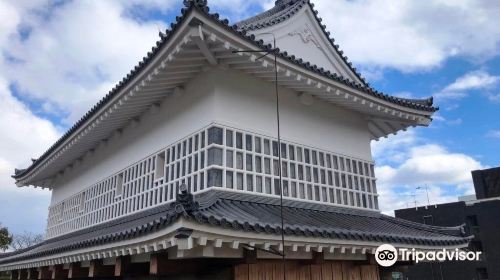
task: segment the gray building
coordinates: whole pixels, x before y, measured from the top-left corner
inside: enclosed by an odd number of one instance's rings
[[[405,277],[410,280],[417,279],[428,280],[432,279],[441,280],[469,280],[500,279],[500,234],[500,220],[498,216],[500,212],[500,167],[484,170],[477,170],[472,172],[476,196],[461,197],[458,202],[396,210],[395,213],[396,217],[416,222],[439,226],[451,226],[465,223],[466,232],[474,236],[469,245],[469,249],[473,251],[482,251],[482,260],[478,262],[455,262],[433,263],[423,263],[410,267]]]

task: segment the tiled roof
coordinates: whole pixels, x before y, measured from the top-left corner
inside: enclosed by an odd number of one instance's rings
[[[160,39],[152,49],[122,80],[109,91],[107,95],[96,104],[41,156],[37,159],[26,169],[17,169],[12,177],[18,179],[29,173],[37,166],[41,163],[54,151],[58,148],[88,121],[134,79],[158,54],[161,48],[167,44],[172,36],[183,22],[187,15],[191,10],[195,9],[205,14],[220,26],[232,32],[257,47],[270,52],[275,51],[270,44],[266,45],[263,40],[256,41],[255,35],[247,35],[247,31],[236,25],[229,25],[228,19],[220,19],[218,13],[210,13],[206,0],[184,0],[186,8],[181,9],[181,15],[176,17],[176,22],[171,23],[171,28],[164,33],[160,33]],[[289,55],[286,51],[282,52],[278,49],[276,54],[280,58],[295,64],[307,70],[311,71],[357,90],[361,91],[376,98],[409,108],[430,112],[438,111],[438,108],[432,106],[432,99],[419,100],[417,101],[388,95],[375,90],[366,83],[360,84],[352,81],[346,78],[305,61],[293,55]],[[312,4],[305,0],[297,1],[305,3],[312,6]]]
[[[398,219],[375,212],[299,201],[285,200],[283,210],[285,229],[285,235],[303,236],[379,242],[390,242],[394,243],[437,246],[448,245],[455,245],[467,243],[467,238],[464,238],[461,227],[448,228],[427,226]],[[214,190],[198,196],[200,208],[192,214],[199,223],[247,231],[281,234],[281,222],[279,199],[251,194],[234,193]]]
[[[240,30],[253,30],[262,28],[274,25],[282,22],[290,18],[302,8],[308,1],[299,0],[297,1],[278,1],[273,8],[251,17],[243,20],[237,23],[236,24]]]
[[[5,263],[46,256],[109,243],[126,240],[142,236],[159,230],[169,225],[180,217],[183,214],[175,211],[176,202],[169,204],[160,206],[108,222],[47,240],[35,246],[19,251],[4,254],[0,254],[0,265]]]
[[[40,244],[22,251],[0,255],[0,265],[17,261],[61,253],[135,238],[155,232],[167,227],[181,217],[205,225],[238,231],[281,235],[281,227],[279,198],[265,197],[254,194],[246,194],[223,191],[215,189],[195,196],[189,193],[178,194],[177,201],[92,227],[48,240]],[[445,246],[458,246],[467,244],[469,240],[465,235],[461,227],[448,228],[423,225],[391,217],[375,212],[284,199],[284,209],[283,207],[285,236],[330,238],[348,241],[363,241],[377,243],[392,243],[408,245]]]

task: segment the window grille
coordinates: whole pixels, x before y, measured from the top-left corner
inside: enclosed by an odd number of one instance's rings
[[[374,210],[378,210],[378,203],[373,163],[284,140],[280,148],[274,138],[220,125],[213,125],[180,140],[107,178],[87,188],[81,192],[50,207],[46,237],[50,238],[76,230],[97,224],[173,201],[180,185],[184,183],[195,193],[211,187],[223,188],[234,191],[252,192],[264,195],[279,196],[279,169],[281,168],[283,180],[283,194],[285,198]],[[278,147],[283,155],[281,167],[278,160]]]

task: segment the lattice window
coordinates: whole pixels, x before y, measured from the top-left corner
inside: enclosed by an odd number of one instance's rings
[[[279,146],[277,140],[270,137],[219,125],[214,125],[195,133],[155,153],[61,202],[50,207],[48,220],[47,237],[50,238],[156,206],[173,200],[181,184],[185,183],[192,192],[198,192],[210,187],[219,187],[234,191],[250,192],[273,196],[280,196],[279,179],[280,170],[283,178],[283,194],[286,198],[369,209],[378,209],[378,204],[373,163],[286,141]],[[282,156],[281,166],[278,157],[279,151]]]

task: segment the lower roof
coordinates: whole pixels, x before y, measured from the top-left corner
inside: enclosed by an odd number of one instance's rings
[[[281,235],[280,198],[265,197],[260,195],[229,192],[214,188],[194,196],[187,192],[178,195],[176,201],[115,220],[44,241],[36,246],[12,253],[0,254],[0,266],[22,261],[59,254],[122,241],[130,240],[160,231],[180,219],[186,219],[192,222],[215,229],[219,228],[230,229],[236,238],[239,232]],[[402,246],[450,246],[465,247],[471,238],[464,235],[463,227],[438,227],[420,224],[384,215],[376,212],[298,201],[284,200],[283,210],[285,237],[329,239],[354,242],[390,243]],[[189,227],[182,232],[189,232]]]

